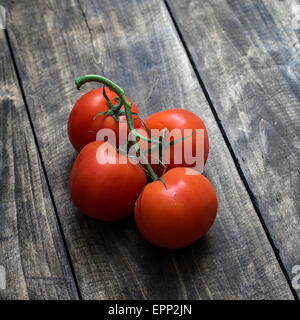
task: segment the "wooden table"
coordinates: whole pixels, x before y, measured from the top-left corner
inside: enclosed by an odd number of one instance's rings
[[[297,299],[300,295],[300,247],[300,157],[300,20],[300,8],[294,0],[93,0],[89,1],[77,0],[1,0],[7,15],[6,30],[0,30],[0,148],[1,179],[0,188],[0,265],[6,270],[6,289],[0,289],[0,299]],[[202,118],[207,126],[210,140],[210,154],[204,173],[215,187],[219,202],[218,216],[210,232],[194,245],[182,250],[164,250],[147,243],[138,232],[132,217],[116,223],[104,223],[93,220],[80,213],[71,202],[68,187],[70,171],[76,155],[68,140],[66,126],[69,113],[76,100],[95,85],[87,85],[79,93],[75,88],[74,77],[89,73],[104,75],[120,85],[145,116],[163,109],[179,107],[191,110]]]

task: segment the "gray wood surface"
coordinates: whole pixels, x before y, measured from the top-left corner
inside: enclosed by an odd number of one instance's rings
[[[42,170],[26,110],[17,82],[11,58],[3,30],[0,30],[0,94],[1,98],[0,105],[0,163],[0,265],[5,268],[6,288],[0,287],[0,299],[77,299],[77,293],[61,236]]]
[[[254,1],[250,0],[240,1],[196,1],[175,0],[168,2],[171,10],[206,88],[252,192],[256,203],[290,278],[294,277],[292,267],[300,264],[300,95],[299,85],[300,79],[300,26],[295,23],[295,1]],[[298,10],[298,17],[300,22],[300,4]],[[300,297],[300,289],[296,292]]]
[[[8,32],[16,59],[41,152],[82,295],[84,299],[164,299],[224,299],[228,298],[243,299],[294,299],[237,171],[176,32],[163,1],[150,0],[138,1],[51,1],[7,1],[8,15]],[[116,223],[103,223],[91,219],[79,213],[71,203],[68,187],[70,171],[76,154],[68,141],[66,126],[69,113],[74,103],[84,91],[90,90],[93,86],[86,85],[83,91],[77,92],[73,82],[74,78],[87,73],[97,73],[112,79],[125,89],[126,93],[139,107],[142,113],[146,115],[164,109],[174,107],[184,107],[196,112],[205,122],[208,128],[211,149],[205,173],[215,187],[219,201],[218,217],[212,229],[203,239],[187,249],[175,251],[161,249],[148,244],[138,232],[131,217]]]

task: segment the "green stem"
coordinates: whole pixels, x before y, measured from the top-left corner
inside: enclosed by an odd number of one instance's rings
[[[102,76],[96,75],[84,75],[86,76],[82,76],[75,79],[75,83],[78,90],[79,90],[82,85],[88,82],[93,82],[91,81],[99,82],[105,85],[106,85],[120,97],[122,95],[124,95],[124,93],[123,89],[116,85],[115,83],[108,79]]]
[[[116,113],[118,114],[123,105],[122,101],[121,101],[118,103],[114,106],[113,106],[112,110]]]
[[[88,82],[98,82],[105,85],[109,87],[110,90],[115,92],[119,97],[122,103],[119,107],[118,109],[122,108],[122,104],[124,105],[125,113],[127,119],[126,108],[126,106],[131,109],[131,105],[129,101],[126,99],[125,94],[123,89],[110,80],[102,76],[96,75],[84,75],[86,76],[82,76],[75,79],[75,83],[78,90],[79,90],[82,85]],[[150,143],[160,143],[159,140],[154,138],[150,139],[147,138],[135,130],[133,122],[132,114],[130,114],[130,123],[129,123],[127,118],[128,125],[128,126],[134,135],[142,140],[146,141]],[[118,111],[117,108],[112,110],[115,112]]]
[[[79,90],[81,86],[85,83],[90,82],[96,82],[101,83],[108,86],[110,90],[114,91],[119,97],[121,101],[124,106],[126,118],[129,130],[134,135],[134,139],[133,143],[140,157],[141,157],[149,172],[153,181],[155,181],[159,179],[148,162],[144,154],[140,152],[140,148],[138,144],[137,137],[138,137],[151,143],[151,141],[142,135],[137,132],[134,127],[134,121],[132,115],[131,108],[131,104],[125,96],[124,90],[118,86],[110,80],[102,76],[94,75],[85,75],[75,79],[75,83],[78,90]]]

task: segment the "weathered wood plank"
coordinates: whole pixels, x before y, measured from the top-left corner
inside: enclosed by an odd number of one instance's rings
[[[182,1],[176,0],[168,2],[189,50],[229,139],[243,172],[254,195],[257,205],[289,276],[293,278],[292,269],[294,265],[300,264],[300,199],[299,195],[300,185],[300,95],[299,86],[300,76],[299,72],[300,54],[300,27],[294,30],[296,27],[290,1],[233,1]]]
[[[0,288],[0,299],[77,299],[77,292],[57,223],[56,218],[40,163],[30,124],[21,94],[17,84],[15,73],[3,30],[0,30],[0,94],[1,98],[0,105],[0,178],[0,265],[5,268],[6,288]]]
[[[57,207],[71,255],[81,291],[84,299],[109,299],[113,298],[128,299],[186,299],[264,298],[293,299],[292,295],[243,185],[195,76],[163,2],[154,0],[138,1],[51,1],[7,1],[10,20],[9,32],[30,110]],[[68,141],[66,127],[68,115],[75,101],[84,92],[76,93],[73,81],[74,77],[87,73],[99,73],[116,81],[136,103],[145,115],[167,108],[178,106],[189,108],[201,116],[207,125],[210,137],[211,151],[205,173],[215,186],[219,200],[218,218],[208,235],[191,247],[184,250],[172,251],[160,249],[149,244],[141,238],[131,218],[117,223],[102,223],[88,218],[78,212],[71,203],[68,188],[70,170],[76,155]],[[85,91],[92,87],[86,86]]]

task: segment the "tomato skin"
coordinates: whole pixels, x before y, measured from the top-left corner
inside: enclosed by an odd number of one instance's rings
[[[169,109],[171,110],[166,110],[150,115],[145,121],[145,123],[150,130],[157,129],[161,130],[167,128],[169,132],[175,129],[180,129],[183,138],[188,135],[184,135],[184,129],[191,129],[193,133],[197,129],[204,129],[204,150],[203,154],[204,166],[207,160],[209,151],[209,142],[208,137],[207,130],[202,120],[196,115],[190,111],[185,109]],[[182,160],[183,160],[181,164],[176,164],[174,160],[175,159],[174,154],[175,147],[173,146],[170,147],[170,160],[168,164],[163,158],[163,161],[166,166],[167,170],[177,167],[195,167],[195,164],[189,164],[184,161],[184,146],[187,141],[192,139],[192,154],[196,156],[196,135],[194,134],[190,137],[185,139],[185,141],[177,143],[181,146],[182,154]],[[156,170],[156,164],[152,164],[153,169]],[[142,150],[145,150],[146,146],[141,146]],[[155,153],[155,157],[158,158],[158,153]],[[149,162],[151,162],[151,157],[149,157]],[[159,137],[156,135],[157,139]],[[142,142],[142,144],[146,144]],[[160,172],[162,173],[162,169]]]
[[[147,185],[143,190],[136,203],[134,214],[137,226],[143,236],[150,242],[159,246],[172,249],[185,247],[193,243],[205,234],[210,228],[215,220],[218,204],[216,194],[214,189],[206,177],[200,174],[196,175],[185,175],[185,168],[173,168],[164,175],[164,179],[167,187],[167,190],[162,182],[158,180]],[[188,170],[196,172],[193,168]]]
[[[103,88],[98,88],[92,90],[81,96],[74,106],[70,114],[68,122],[68,135],[71,143],[78,152],[88,143],[96,140],[96,133],[101,129],[111,129],[116,133],[117,139],[117,148],[118,146],[119,128],[119,124],[112,116],[100,115],[94,121],[93,118],[100,112],[104,112],[109,110],[109,107],[103,95]],[[105,89],[107,96],[114,105],[117,103],[113,99],[117,97],[117,94],[108,88]],[[134,117],[134,126],[137,128],[141,126],[141,121],[138,117]],[[132,103],[132,112],[139,113],[138,108],[127,98],[130,103]],[[120,121],[126,121],[125,115],[120,115]],[[124,110],[124,106],[120,109]]]
[[[137,164],[133,164],[128,161],[127,164],[120,164],[118,158],[105,151],[103,146],[107,146],[108,150],[113,151],[114,147],[107,142],[99,141],[94,141],[85,146],[81,151],[76,159],[72,169],[70,180],[70,193],[73,202],[80,211],[91,217],[105,221],[112,221],[121,219],[133,212],[135,202],[139,194],[146,183],[146,177],[144,172]],[[117,159],[115,164],[108,163],[104,164],[100,164],[97,159],[101,158],[102,160]],[[114,155],[119,155],[121,160],[125,158],[125,155],[120,155],[115,151]]]

